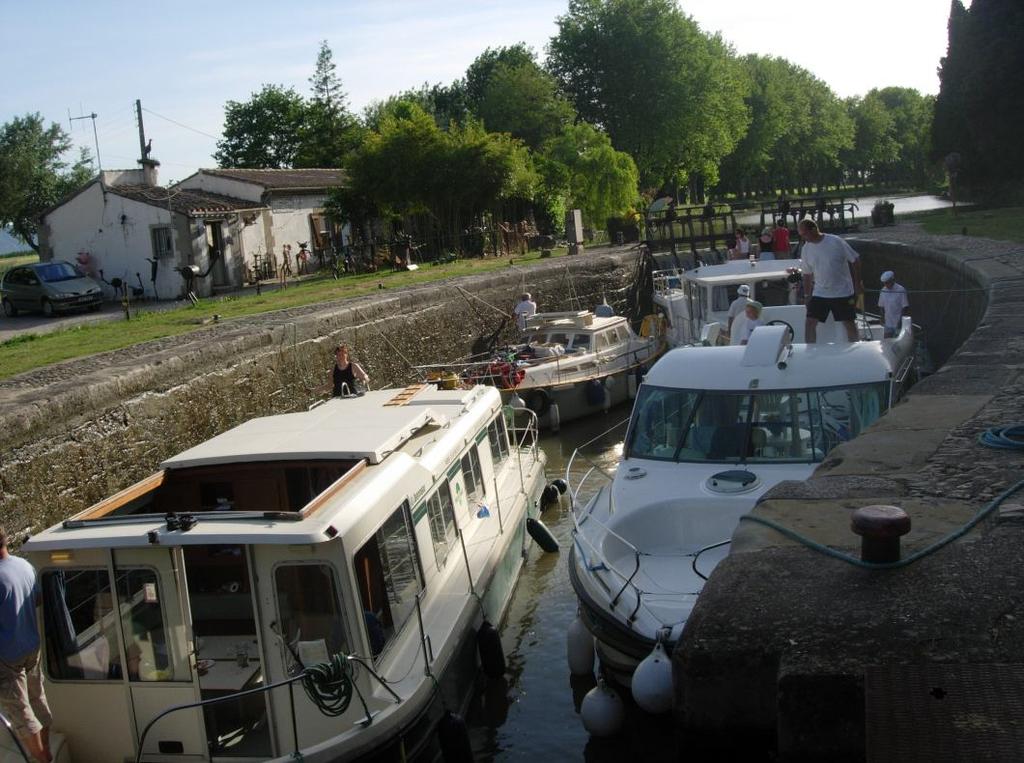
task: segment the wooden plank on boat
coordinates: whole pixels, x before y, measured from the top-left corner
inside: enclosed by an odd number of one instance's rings
[[[408,404],[410,400],[429,385],[420,383],[407,386],[400,392],[382,405],[386,406],[403,406]]]
[[[166,476],[165,470],[161,471],[148,477],[143,480],[96,504],[80,514],[71,518],[75,519],[95,519],[106,515],[137,498],[160,487],[164,483]]]

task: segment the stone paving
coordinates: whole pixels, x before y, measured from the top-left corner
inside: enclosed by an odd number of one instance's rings
[[[865,756],[865,712],[881,699],[865,692],[864,674],[872,666],[1019,662],[1024,650],[1024,495],[1021,491],[966,536],[907,567],[888,571],[868,570],[830,559],[763,526],[743,521],[733,538],[732,553],[720,564],[701,595],[673,657],[678,723],[690,736],[710,735],[718,746],[754,734],[775,745],[781,759],[862,760]],[[781,483],[751,512],[790,528],[826,546],[858,557],[860,539],[850,531],[850,513],[861,505],[898,504],[912,517],[912,531],[903,539],[904,557],[958,529],[998,494],[1024,478],[1021,453],[982,447],[977,438],[987,427],[1024,423],[1024,245],[965,236],[933,237],[910,224],[859,233],[855,244],[873,274],[892,267],[911,291],[930,269],[960,292],[933,301],[930,319],[950,342],[943,368],[917,384],[906,398],[858,438],[835,449],[806,483]],[[978,722],[999,725],[992,703],[978,710]]]

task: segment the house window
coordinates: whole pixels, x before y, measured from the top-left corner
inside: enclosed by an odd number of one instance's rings
[[[457,532],[453,502],[448,482],[444,481],[439,487],[427,500],[427,510],[431,535],[438,568],[443,567]]]
[[[164,258],[173,256],[173,243],[172,230],[170,226],[158,226],[151,229],[154,258]]]
[[[383,652],[415,610],[416,597],[424,585],[407,504],[403,504],[384,523],[369,541],[363,545],[355,555],[354,564],[371,652],[375,658]]]
[[[506,428],[503,416],[499,415],[496,419],[491,422],[488,427],[488,436],[490,443],[492,460],[496,466],[509,454],[509,448]]]
[[[472,501],[481,499],[485,493],[481,467],[478,454],[478,448],[474,445],[461,460],[461,468],[467,492],[467,498]]]

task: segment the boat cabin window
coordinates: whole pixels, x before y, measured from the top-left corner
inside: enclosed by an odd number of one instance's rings
[[[686,462],[768,462],[777,461],[818,462],[833,447],[854,437],[880,416],[887,406],[887,384],[882,382],[845,388],[746,392],[715,392],[644,386],[641,390],[630,426],[627,457]]]
[[[722,285],[712,287],[712,312],[720,312],[727,311],[732,301],[736,299],[738,295],[737,291],[739,284],[733,285]]]
[[[315,563],[287,563],[276,566],[274,573],[274,580],[277,603],[279,632],[289,645],[296,667],[310,665],[325,661],[328,656],[349,651],[342,623],[341,609],[336,578],[330,564]]]
[[[545,343],[550,344],[557,344],[565,346],[569,344],[570,337],[567,333],[561,332],[555,332],[547,335]]]
[[[162,605],[164,592],[160,588],[155,571],[144,567],[119,567],[115,569],[116,585],[113,591],[107,569],[66,569],[45,571],[42,576],[47,673],[54,680],[90,681],[101,680],[162,681],[189,680],[189,675],[176,675],[168,650],[168,637]],[[127,670],[122,668],[122,645]]]
[[[423,589],[423,577],[418,557],[407,502],[392,514],[368,542],[363,545],[355,555],[354,564],[371,652],[374,657],[380,655],[414,612],[416,595]]]
[[[597,350],[606,350],[614,342],[613,338],[609,336],[610,332],[606,330],[595,334],[595,342]]]
[[[166,470],[162,481],[151,489],[113,508],[105,515],[114,516],[136,514],[163,514],[169,512],[246,511],[299,511],[359,463],[355,461],[323,461],[302,462],[292,461],[224,464]]]
[[[488,437],[490,445],[492,460],[495,465],[499,464],[503,459],[507,457],[509,450],[507,431],[503,415],[499,414],[488,426]]]
[[[439,569],[443,567],[447,559],[449,551],[457,533],[454,506],[448,481],[444,480],[439,486],[428,498],[426,502],[428,519],[434,550],[436,562]]]
[[[586,333],[578,333],[573,336],[572,343],[572,349],[574,350],[582,352],[591,350],[591,335]]]
[[[471,501],[482,499],[486,492],[477,447],[473,445],[461,460],[461,467],[468,498]]]

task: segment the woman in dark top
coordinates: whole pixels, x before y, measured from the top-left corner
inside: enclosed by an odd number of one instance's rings
[[[336,360],[332,371],[333,391],[333,396],[340,396],[346,394],[353,394],[357,392],[356,383],[357,379],[367,386],[369,385],[369,377],[359,364],[350,360],[348,346],[343,344],[337,347],[335,356]]]

